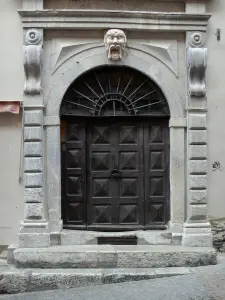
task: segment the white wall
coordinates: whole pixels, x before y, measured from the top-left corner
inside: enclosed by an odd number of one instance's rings
[[[19,167],[20,147],[21,129],[19,126],[20,116],[16,116],[11,114],[0,114],[0,200],[0,245],[6,245],[16,241],[16,235],[19,229],[19,221],[23,216],[23,190],[18,181]],[[22,51],[22,30],[20,20],[16,10],[21,7],[21,0],[0,0],[0,38],[1,42],[0,47],[0,101],[10,100],[17,101],[22,99],[23,87],[23,80]]]
[[[207,90],[208,102],[208,119],[209,133],[208,137],[209,145],[209,214],[210,218],[216,218],[225,217],[225,21],[225,0],[215,0],[208,2],[207,11],[212,13],[212,17],[209,23],[208,30],[208,47],[209,55],[208,59],[207,78],[208,92]],[[212,168],[212,164],[217,161],[221,163],[221,170],[213,171]],[[221,41],[217,41],[217,37],[215,36],[217,28],[221,29]]]

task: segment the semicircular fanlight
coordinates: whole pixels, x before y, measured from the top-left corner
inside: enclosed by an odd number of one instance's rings
[[[157,85],[145,75],[133,69],[126,67],[102,67],[86,73],[81,76],[70,86],[63,99],[61,107],[61,115],[95,116],[118,116],[141,115],[169,115],[169,110],[167,102],[163,94]]]

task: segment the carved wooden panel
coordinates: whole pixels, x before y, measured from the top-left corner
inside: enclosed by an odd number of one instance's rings
[[[69,121],[66,127],[65,137],[66,143],[62,143],[62,180],[63,214],[63,218],[64,224],[79,225],[86,225],[86,192],[85,188],[86,184],[86,170],[85,135],[86,137],[85,128],[85,122],[73,123]]]
[[[163,118],[144,122],[140,119],[109,118],[90,119],[85,122],[70,123],[66,125],[65,142],[62,146],[62,163],[63,215],[64,225],[99,230],[125,230],[149,228],[165,225],[168,221],[169,205],[169,138],[168,121]]]
[[[159,224],[160,225],[166,224],[168,220],[169,216],[169,135],[168,120],[163,119],[159,119],[145,124],[144,132],[145,166],[145,193],[145,223],[146,227]]]
[[[104,229],[115,228],[131,228],[134,226],[144,226],[143,209],[143,184],[140,185],[139,182],[143,183],[143,128],[141,124],[136,124],[133,122],[112,122],[111,118],[100,121],[94,125],[90,131],[88,145],[89,159],[88,176],[89,180],[88,215],[88,228],[100,228]]]

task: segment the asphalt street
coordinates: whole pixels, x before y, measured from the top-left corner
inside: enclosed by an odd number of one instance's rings
[[[105,285],[84,287],[67,290],[59,290],[40,292],[36,292],[13,295],[1,295],[0,300],[62,300],[138,300],[208,300],[225,300],[225,256],[219,258],[219,264],[215,266],[201,267],[197,268],[197,271],[192,274],[175,277],[170,277],[151,280],[118,284]]]

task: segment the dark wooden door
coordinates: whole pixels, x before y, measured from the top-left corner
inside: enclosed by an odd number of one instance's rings
[[[77,123],[73,118],[68,118],[64,141],[62,147],[62,203],[64,228],[86,228],[92,230],[109,230],[114,231],[118,230],[147,229],[164,227],[169,217],[169,150],[168,119],[160,118],[150,120],[143,118],[125,118],[115,117],[87,119],[85,123],[76,117]]]
[[[133,121],[120,121],[110,118],[108,122],[107,119],[95,122],[93,126],[90,121],[88,144],[88,152],[87,157],[89,158],[88,165],[88,228],[92,229],[99,228],[107,230],[122,229],[143,228],[144,224],[144,208],[143,204],[144,200],[144,172],[143,149],[143,126],[139,121],[136,125]]]

